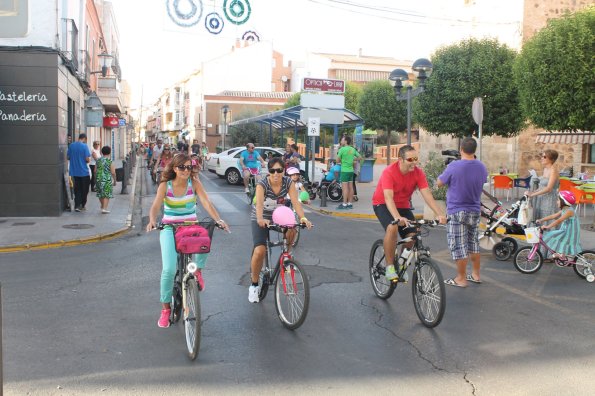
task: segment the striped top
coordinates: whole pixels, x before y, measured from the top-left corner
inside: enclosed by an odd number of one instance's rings
[[[292,184],[292,180],[286,176],[282,176],[281,187],[279,194],[275,194],[270,184],[268,177],[264,177],[259,183],[264,189],[263,216],[264,219],[272,220],[272,213],[277,207],[285,205],[286,202],[289,202],[288,194]],[[256,220],[256,205],[252,204],[251,220]]]
[[[164,201],[164,214],[162,219],[162,223],[167,224],[177,223],[189,221],[197,221],[196,210],[196,197],[194,193],[191,178],[189,178],[186,192],[183,196],[175,197],[173,190],[172,181],[167,181],[167,189]]]

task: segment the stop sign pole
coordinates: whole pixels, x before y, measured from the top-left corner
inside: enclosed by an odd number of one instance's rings
[[[475,122],[479,127],[478,135],[479,145],[479,149],[478,158],[481,162],[482,156],[482,132],[483,110],[483,103],[481,97],[476,97],[473,102],[472,107],[472,115]]]

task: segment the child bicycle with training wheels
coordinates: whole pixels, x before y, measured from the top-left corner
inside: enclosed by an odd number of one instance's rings
[[[544,260],[539,248],[543,247],[547,252],[551,252],[553,261],[560,267],[573,267],[578,276],[584,278],[589,282],[595,281],[595,277],[593,273],[595,264],[595,251],[583,250],[580,245],[580,222],[575,215],[574,206],[577,200],[570,191],[563,190],[558,193],[558,205],[561,210],[549,216],[536,220],[537,225],[549,220],[554,220],[551,224],[525,229],[527,241],[533,245],[520,248],[514,258],[515,268],[522,273],[529,274],[534,273],[540,269]],[[560,229],[554,229],[559,225]]]
[[[178,153],[172,160],[165,169],[149,214],[149,222],[146,228],[147,232],[156,228],[158,212],[163,205],[164,212],[162,223],[166,226],[160,233],[160,241],[162,261],[161,288],[161,295],[160,300],[162,305],[161,314],[158,321],[158,327],[169,327],[170,323],[171,305],[173,285],[176,268],[177,255],[173,228],[166,225],[188,222],[197,222],[196,203],[198,198],[203,207],[212,218],[228,232],[229,227],[220,217],[217,211],[210,201],[199,179],[197,166],[186,153]],[[197,265],[197,270],[193,273],[200,290],[204,290],[205,285],[201,271],[206,262],[207,254],[198,254],[193,258]]]

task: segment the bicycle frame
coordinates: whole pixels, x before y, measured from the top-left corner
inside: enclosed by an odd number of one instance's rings
[[[292,257],[288,250],[287,234],[288,228],[284,228],[272,225],[274,226],[269,226],[269,231],[272,230],[283,234],[282,240],[273,243],[270,238],[270,231],[267,239],[266,252],[268,260],[266,262],[263,271],[269,274],[270,283],[272,284],[278,275],[282,264],[285,260],[293,258]],[[276,263],[273,269],[269,264],[272,262],[272,255],[271,248],[279,246],[282,246],[282,250]],[[283,288],[285,293],[287,293],[287,289],[285,277],[281,277]],[[294,274],[292,271],[291,275],[293,287],[296,287]]]
[[[532,248],[530,253],[528,257],[529,261],[533,259],[540,246],[544,247],[548,253],[555,254],[560,254],[549,247],[543,239],[543,233],[544,232],[540,231],[539,238],[539,242],[532,244]],[[564,266],[568,266],[572,265],[576,262],[570,258],[571,256],[564,255],[564,257],[554,257],[555,260]]]

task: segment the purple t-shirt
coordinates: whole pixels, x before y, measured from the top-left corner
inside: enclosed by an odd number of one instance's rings
[[[447,197],[447,214],[452,214],[460,211],[477,212],[481,212],[481,197],[483,185],[487,180],[488,174],[485,166],[480,160],[458,160],[450,163],[442,174],[438,177],[441,182],[448,186]]]

